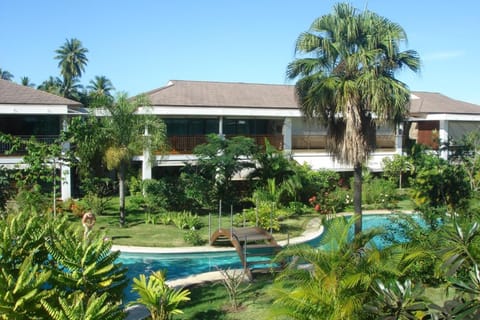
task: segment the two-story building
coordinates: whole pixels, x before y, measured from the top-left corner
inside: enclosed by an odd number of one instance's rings
[[[141,163],[143,180],[155,177],[157,171],[183,166],[185,162],[194,162],[193,147],[206,142],[206,135],[211,133],[229,136],[241,135],[253,138],[259,144],[263,144],[266,139],[278,149],[283,150],[299,163],[307,163],[314,169],[330,169],[340,171],[351,171],[350,167],[336,161],[326,149],[326,130],[318,124],[305,120],[295,99],[294,86],[287,85],[196,81],[178,81],[174,80],[163,87],[145,93],[152,105],[147,111],[162,118],[167,126],[167,133],[170,150],[167,154],[157,155],[154,161],[149,161],[146,154],[134,156],[133,162]],[[458,140],[468,131],[477,130],[480,123],[480,106],[452,99],[438,93],[412,92],[409,119],[397,128],[377,127],[377,148],[366,164],[371,171],[381,171],[383,158],[403,153],[407,139],[433,146],[439,141]],[[69,117],[87,114],[79,103],[0,79],[0,131],[27,138],[32,135],[43,141],[53,141],[67,125]],[[62,177],[62,199],[71,197],[72,181],[69,164],[60,164],[59,173]],[[8,156],[0,155],[0,166],[12,167],[21,162],[22,154]],[[0,145],[0,152],[9,147]],[[148,112],[143,108],[138,112]]]

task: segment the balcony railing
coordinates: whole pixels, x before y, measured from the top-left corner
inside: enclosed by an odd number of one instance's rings
[[[174,136],[168,137],[168,141],[170,148],[170,154],[191,154],[196,146],[203,144],[207,142],[207,137],[203,135],[193,135],[191,136]],[[264,146],[265,144],[265,139],[268,139],[269,143],[273,146],[280,150],[283,149],[283,135],[242,135],[246,137],[252,138],[257,145]],[[227,139],[232,137],[235,135],[227,135]]]
[[[305,150],[326,149],[327,141],[327,135],[293,135],[292,138],[292,148],[295,150]],[[376,140],[376,148],[395,148],[395,137],[392,133],[391,135],[377,135]]]
[[[57,135],[37,135],[39,136],[34,136],[34,137],[36,141],[48,144],[53,144],[59,136]],[[4,154],[5,152],[10,150],[13,146],[13,144],[9,143],[0,143],[0,155]],[[22,146],[19,148],[13,153],[10,155],[22,155],[26,154],[26,151],[25,146]],[[15,137],[25,141],[29,140],[32,136],[22,135],[18,135],[20,136],[13,136]]]

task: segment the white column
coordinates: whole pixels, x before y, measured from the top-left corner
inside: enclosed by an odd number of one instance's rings
[[[285,118],[283,124],[282,130],[283,140],[283,151],[288,153],[292,151],[292,119],[290,118]]]
[[[395,148],[396,154],[402,155],[403,147],[404,127],[404,123],[399,123],[396,129],[395,142]]]
[[[152,179],[152,162],[150,158],[150,150],[147,148],[143,150],[142,171],[142,180]],[[147,140],[149,135],[148,128],[149,127],[145,127],[145,130],[144,135]]]
[[[61,186],[61,199],[64,201],[71,198],[72,183],[70,165],[64,161],[60,162]],[[65,132],[68,128],[68,120],[67,116],[63,115],[60,120],[61,122],[61,130]],[[70,142],[62,142],[62,152],[63,154],[69,151],[70,147]]]
[[[439,147],[441,148],[448,145],[449,140],[449,136],[448,131],[449,130],[448,125],[448,120],[440,120],[439,123]],[[448,159],[448,150],[447,148],[443,148],[440,152],[440,157],[446,160]]]
[[[223,120],[224,120],[223,116],[220,116],[219,119],[219,123],[218,132],[219,136],[223,137]]]

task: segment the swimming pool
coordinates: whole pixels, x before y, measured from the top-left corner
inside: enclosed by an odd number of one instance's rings
[[[241,262],[236,251],[226,251],[222,252],[186,253],[130,253],[122,252],[117,262],[122,262],[128,269],[127,276],[131,282],[134,277],[138,277],[141,274],[149,275],[152,271],[163,270],[167,270],[167,279],[172,280],[212,271],[216,271],[217,269],[242,268]],[[364,230],[375,227],[391,226],[392,222],[388,217],[393,215],[377,214],[372,215],[363,215],[362,220]],[[135,296],[131,294],[129,285],[125,293],[127,301],[135,300]],[[311,246],[318,246],[321,236],[308,242]],[[379,242],[383,239],[377,239]]]

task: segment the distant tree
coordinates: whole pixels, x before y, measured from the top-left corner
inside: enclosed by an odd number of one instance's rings
[[[30,77],[25,76],[20,78],[20,84],[24,86],[33,87],[31,88],[35,87],[35,84],[31,82],[32,81],[28,78]]]
[[[12,81],[12,80],[14,76],[9,71],[5,70],[4,70],[0,68],[0,79],[6,80],[8,81]]]
[[[58,95],[61,95],[62,88],[63,84],[61,78],[57,77],[50,76],[47,80],[43,81],[37,88],[37,89]]]
[[[295,86],[296,95],[303,113],[308,118],[317,119],[326,125],[328,138],[327,148],[339,160],[354,167],[354,211],[356,215],[362,215],[362,166],[375,147],[375,129],[377,124],[383,122],[399,123],[407,113],[410,93],[407,86],[395,78],[395,73],[405,67],[415,71],[419,70],[420,62],[417,52],[411,50],[401,51],[399,45],[407,39],[405,31],[397,24],[370,11],[359,12],[349,4],[340,3],[334,6],[333,13],[322,16],[315,20],[308,31],[301,34],[296,41],[296,52],[302,56],[289,64],[287,70],[288,79],[297,79]],[[362,227],[362,219],[356,219],[355,233],[361,232]]]
[[[59,49],[55,50],[56,55],[54,59],[59,60],[58,65],[60,68],[63,79],[61,93],[64,97],[71,98],[79,98],[76,94],[79,90],[79,86],[78,81],[84,71],[88,61],[86,54],[89,49],[84,48],[80,40],[73,38],[67,40]]]
[[[94,80],[90,80],[89,84],[87,87],[88,91],[89,90],[88,94],[93,97],[96,98],[104,96],[113,99],[112,92],[114,89],[114,87],[111,81],[105,76],[95,76]]]

